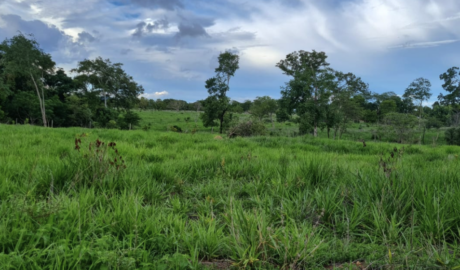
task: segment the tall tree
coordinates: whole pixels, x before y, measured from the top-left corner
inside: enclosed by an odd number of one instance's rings
[[[105,60],[99,57],[94,60],[84,60],[78,63],[78,67],[71,71],[79,74],[76,79],[83,88],[82,92],[100,92],[104,101],[104,107],[107,108],[107,101],[109,98],[113,100],[112,104],[118,109],[121,108],[128,110],[132,108],[137,101],[138,96],[144,92],[143,87],[137,84],[122,68],[122,63],[113,63],[108,59]]]
[[[209,97],[203,101],[204,108],[204,112],[201,116],[203,123],[205,127],[211,127],[216,126],[215,120],[219,120],[219,128],[221,135],[223,132],[223,126],[226,114],[230,108],[230,99],[225,95],[229,88],[227,84],[221,79],[223,78],[218,76],[207,80],[205,87],[208,89]]]
[[[452,111],[453,124],[458,125],[460,121],[460,111],[459,107],[460,103],[460,75],[458,66],[450,68],[444,73],[440,75],[440,79],[444,81],[442,88],[449,93],[444,95],[442,93],[438,96],[439,102],[440,100],[441,105],[446,105],[451,107]]]
[[[300,51],[289,54],[285,59],[280,61],[276,66],[282,70],[284,74],[293,77],[281,91],[282,97],[279,104],[283,107],[281,111],[291,114],[294,112],[300,117],[300,132],[305,133],[306,131],[313,130],[313,134],[316,138],[318,132],[319,125],[334,125],[340,122],[345,123],[349,117],[343,118],[344,113],[354,114],[351,109],[354,106],[348,106],[347,102],[354,96],[358,94],[365,96],[371,96],[367,86],[362,80],[351,73],[344,73],[335,71],[329,67],[329,63],[326,62],[327,57],[324,52],[317,52],[313,50],[312,52]]]
[[[32,36],[27,37],[23,34],[19,34],[10,39],[7,39],[0,44],[0,52],[4,75],[12,77],[21,77],[26,80],[30,80],[37,95],[41,115],[43,124],[46,128],[47,124],[45,98],[45,91],[44,78],[46,73],[53,73],[55,64],[52,60],[50,55],[43,52]],[[1,88],[5,88],[4,83]]]
[[[431,85],[430,81],[428,79],[422,78],[417,78],[417,79],[413,81],[405,91],[403,97],[408,98],[412,98],[419,101],[419,117],[422,118],[422,107],[423,101],[427,101],[431,96],[432,95],[430,91]]]
[[[221,135],[223,132],[223,128],[226,115],[229,111],[231,107],[230,100],[227,96],[227,92],[229,91],[229,83],[231,78],[239,67],[239,56],[229,51],[220,54],[218,58],[219,65],[215,70],[216,76],[207,80],[205,86],[209,93],[209,97],[203,101],[204,113],[201,117],[205,127],[214,126],[216,125],[215,120],[219,120],[219,128]]]
[[[215,70],[218,76],[225,78],[227,82],[228,87],[229,86],[230,78],[233,77],[236,71],[239,67],[239,55],[230,51],[226,51],[226,52],[220,54],[218,58],[218,61],[219,65]]]

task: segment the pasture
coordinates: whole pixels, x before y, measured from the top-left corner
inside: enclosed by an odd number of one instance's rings
[[[153,122],[151,129],[129,131],[75,128],[53,129],[30,126],[0,126],[0,269],[231,269],[393,269],[457,269],[460,265],[459,251],[460,229],[460,166],[458,146],[408,145],[368,141],[366,147],[356,140],[368,134],[357,128],[343,140],[326,139],[323,131],[320,138],[275,136],[227,139],[216,138],[198,119],[196,134],[167,132],[168,125],[193,126],[196,113],[142,112],[142,125]],[[185,123],[183,117],[191,117],[192,121]],[[286,124],[276,123],[277,130]]]

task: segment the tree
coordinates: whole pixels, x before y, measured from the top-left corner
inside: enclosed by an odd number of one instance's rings
[[[221,79],[223,78],[218,76],[207,80],[205,87],[208,89],[209,97],[203,101],[204,108],[204,112],[201,116],[201,118],[205,127],[212,127],[218,125],[221,135],[223,131],[223,126],[225,115],[228,111],[230,107],[230,99],[225,95],[228,90],[228,85]],[[215,120],[219,120],[219,124],[215,124]]]
[[[245,100],[242,104],[243,110],[244,112],[248,112],[250,109],[252,105],[252,101],[250,100]]]
[[[139,105],[138,103],[139,109],[143,110],[147,110],[149,107],[149,100],[147,98],[143,97],[142,96],[139,100]]]
[[[453,125],[458,125],[460,120],[460,112],[459,108],[460,102],[460,75],[458,66],[450,68],[444,73],[440,75],[440,79],[444,81],[442,88],[449,93],[445,95],[441,94],[438,97],[441,105],[450,106],[452,110]]]
[[[86,93],[95,91],[101,93],[104,101],[104,107],[107,107],[107,100],[112,99],[112,105],[118,109],[121,108],[128,110],[132,108],[137,101],[138,96],[144,92],[143,87],[137,84],[122,68],[122,63],[113,63],[108,59],[103,60],[100,56],[94,60],[84,60],[78,63],[78,67],[71,71],[79,74],[75,79],[80,82],[81,90]]]
[[[181,110],[184,106],[185,104],[186,106],[186,102],[181,100],[171,100],[168,105],[169,108],[177,111]]]
[[[222,76],[220,77],[226,78],[227,82],[228,87],[229,86],[230,78],[234,75],[236,71],[239,67],[239,55],[235,53],[229,52],[231,51],[227,51],[225,52],[220,54],[218,58],[219,66],[214,70],[217,74],[217,76]]]
[[[272,127],[274,128],[273,114],[277,111],[278,107],[278,104],[276,100],[268,96],[264,96],[262,97],[256,97],[251,108],[251,114],[256,117],[261,121],[264,117],[269,116],[272,123]]]
[[[28,80],[30,79],[36,92],[43,124],[46,128],[47,124],[45,98],[45,91],[44,78],[45,74],[53,72],[55,64],[52,60],[50,55],[43,52],[36,41],[32,37],[28,38],[23,34],[19,34],[10,39],[6,40],[0,44],[0,50],[2,65],[4,66],[3,71],[4,75],[11,77],[19,76]],[[6,87],[3,83],[2,88]]]
[[[405,114],[392,112],[385,115],[383,123],[390,129],[388,130],[395,133],[398,139],[398,142],[401,143],[410,139],[414,131],[414,127],[416,126],[418,122],[416,117],[410,114]]]
[[[310,52],[302,51],[298,51],[287,55],[285,59],[278,62],[276,66],[282,70],[284,74],[293,77],[286,85],[281,92],[282,99],[286,100],[280,104],[286,105],[286,110],[290,115],[295,111],[300,118],[299,122],[300,124],[299,129],[300,133],[304,134],[313,129],[313,135],[317,137],[317,130],[321,120],[324,119],[326,105],[329,101],[330,91],[333,85],[334,77],[332,69],[328,68],[329,64],[326,61],[327,55],[323,52],[318,52],[314,51]]]
[[[403,97],[408,98],[412,98],[419,101],[419,114],[420,120],[422,117],[422,105],[423,101],[427,101],[431,96],[430,90],[431,84],[429,80],[424,78],[419,78],[415,80],[414,80],[405,91]]]
[[[364,83],[360,78],[351,73],[344,73],[335,71],[335,82],[331,90],[332,94],[326,109],[326,124],[328,136],[329,138],[330,128],[334,127],[334,138],[336,138],[338,133],[340,139],[344,132],[346,132],[348,126],[351,121],[359,121],[363,113],[363,108],[362,106],[365,102],[366,96],[369,96],[368,84]]]
[[[396,107],[396,103],[394,100],[388,99],[389,100],[384,100],[380,105],[380,111],[383,116],[389,113],[393,113],[396,112],[397,106]]]
[[[359,116],[357,104],[349,100],[353,97],[359,94],[369,96],[368,85],[351,73],[342,73],[329,68],[329,63],[326,62],[327,57],[325,53],[313,51],[311,52],[299,51],[287,55],[285,59],[280,61],[277,65],[286,75],[293,77],[286,85],[281,92],[282,96],[280,103],[283,111],[289,114],[296,113],[299,117],[299,129],[300,133],[305,133],[311,130],[316,138],[318,127],[328,126],[328,130],[335,125],[341,124],[342,130],[345,128],[345,124],[351,119]]]
[[[215,70],[216,76],[207,80],[205,86],[210,96],[202,102],[205,109],[202,118],[203,123],[205,127],[214,126],[216,125],[215,120],[219,120],[220,133],[223,134],[223,127],[227,112],[228,112],[231,107],[230,100],[226,94],[229,89],[230,78],[234,75],[239,66],[238,64],[239,56],[229,51],[220,54],[218,59],[219,65]]]

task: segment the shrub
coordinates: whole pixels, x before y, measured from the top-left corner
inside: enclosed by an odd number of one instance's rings
[[[110,129],[114,129],[118,128],[117,122],[115,120],[111,120],[106,124],[106,128]]]
[[[138,125],[141,119],[139,115],[136,113],[131,111],[127,111],[127,112],[119,116],[118,120],[118,124],[121,129],[129,129],[131,124],[131,128],[135,126],[136,125]]]
[[[448,145],[460,145],[460,128],[450,128],[445,131],[445,139]]]
[[[171,127],[170,126],[170,130],[174,132],[182,133],[182,130],[179,126],[175,125]]]
[[[250,120],[248,121],[238,122],[234,122],[233,125],[229,128],[228,132],[228,136],[232,138],[235,137],[240,136],[245,137],[249,136],[264,135],[266,131],[266,127],[265,126],[261,121],[254,120]]]

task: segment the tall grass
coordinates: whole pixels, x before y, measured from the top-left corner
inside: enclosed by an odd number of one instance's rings
[[[460,193],[459,148],[454,146],[403,146],[396,144],[367,142],[366,148],[361,142],[304,137],[260,137],[217,140],[209,133],[184,134],[143,130],[126,131],[71,128],[67,129],[47,129],[28,126],[0,126],[0,269],[202,269],[216,267],[267,269],[316,269],[348,263],[350,269],[358,265],[372,269],[453,269],[459,265],[460,215]],[[97,140],[105,142],[101,159],[94,145]],[[126,168],[118,169],[113,163],[121,157]],[[75,138],[81,140],[80,151],[75,150]],[[117,144],[112,148],[105,145],[112,142]]]

